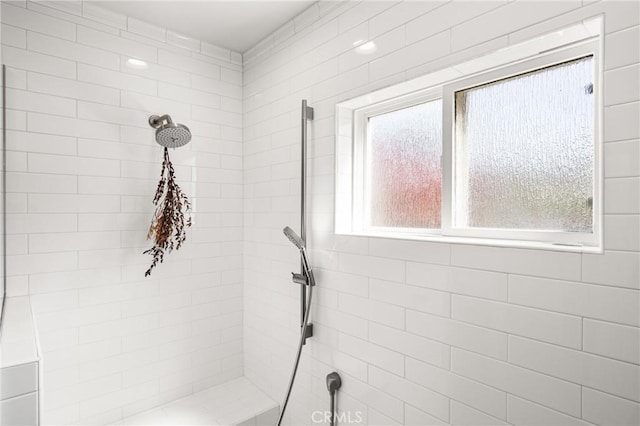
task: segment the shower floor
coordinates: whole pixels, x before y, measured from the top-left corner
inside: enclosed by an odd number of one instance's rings
[[[114,424],[119,426],[130,425],[178,425],[182,426],[191,425],[206,425],[215,426],[230,425],[254,426],[273,425],[277,422],[279,411],[279,405],[245,378],[239,378],[171,402],[153,409],[124,419]]]

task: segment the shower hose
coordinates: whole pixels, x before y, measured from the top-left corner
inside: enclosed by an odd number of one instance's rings
[[[301,335],[298,347],[297,354],[293,369],[290,380],[288,389],[277,424],[277,426],[281,426],[281,425],[291,393],[294,383],[303,347],[305,341],[306,331],[308,324],[309,314],[311,305],[313,290],[313,286],[309,285],[308,287],[308,293],[307,304],[302,327],[301,331]]]

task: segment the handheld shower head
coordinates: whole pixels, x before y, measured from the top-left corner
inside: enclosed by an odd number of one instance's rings
[[[286,226],[283,230],[284,235],[300,250],[302,264],[307,276],[309,285],[314,286],[315,282],[314,276],[307,257],[305,247],[305,243],[300,236],[293,231],[290,227]],[[294,282],[296,277],[296,274],[294,274]]]
[[[304,250],[305,248],[305,244],[301,237],[296,234],[290,227],[286,226],[283,230],[284,235],[300,250]]]
[[[160,145],[167,148],[176,148],[187,144],[191,139],[191,133],[187,126],[173,122],[169,115],[158,116],[156,115],[149,116],[149,122],[150,126],[156,129],[156,142]]]

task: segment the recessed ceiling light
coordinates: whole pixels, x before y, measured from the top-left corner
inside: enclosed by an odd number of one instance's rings
[[[372,41],[369,41],[359,40],[355,42],[354,41],[355,50],[357,53],[362,54],[370,54],[374,53],[377,49],[377,45]]]
[[[144,69],[148,68],[148,66],[146,62],[138,59],[130,58],[127,60],[127,64],[130,68],[139,69]]]

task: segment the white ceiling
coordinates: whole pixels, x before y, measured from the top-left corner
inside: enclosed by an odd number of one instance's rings
[[[94,2],[107,9],[162,27],[239,52],[244,52],[314,3],[314,0],[229,0],[225,1],[211,0],[194,1],[190,0],[105,0]]]

